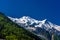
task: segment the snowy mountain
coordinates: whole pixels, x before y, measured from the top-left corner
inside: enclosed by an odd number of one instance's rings
[[[40,33],[41,29],[43,29],[51,33],[53,32],[59,35],[60,35],[60,26],[54,24],[48,21],[46,20],[48,19],[40,20],[40,21],[32,18],[28,16],[24,16],[20,18],[16,18],[8,17],[9,18],[14,22],[23,27],[26,29],[27,29],[38,34]]]

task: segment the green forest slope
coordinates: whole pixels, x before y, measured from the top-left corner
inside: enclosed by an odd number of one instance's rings
[[[37,36],[30,32],[19,26],[17,24],[13,22],[2,13],[0,11],[0,39],[13,40],[44,40],[42,39],[41,39]]]

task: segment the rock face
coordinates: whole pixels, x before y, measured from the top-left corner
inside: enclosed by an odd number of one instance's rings
[[[52,39],[50,40],[54,40],[54,33],[52,33]]]

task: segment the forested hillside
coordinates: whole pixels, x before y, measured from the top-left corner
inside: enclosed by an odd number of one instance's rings
[[[13,22],[2,13],[0,11],[0,39],[13,40],[44,40],[39,38],[39,37],[32,33],[19,26],[15,23]]]

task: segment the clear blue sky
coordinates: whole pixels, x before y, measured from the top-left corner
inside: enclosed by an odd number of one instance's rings
[[[0,0],[0,12],[4,12],[5,14],[5,15],[13,17],[19,17],[26,16],[30,16],[31,17],[39,20],[46,19],[49,21],[53,22],[52,23],[60,25],[60,1],[58,0]]]

